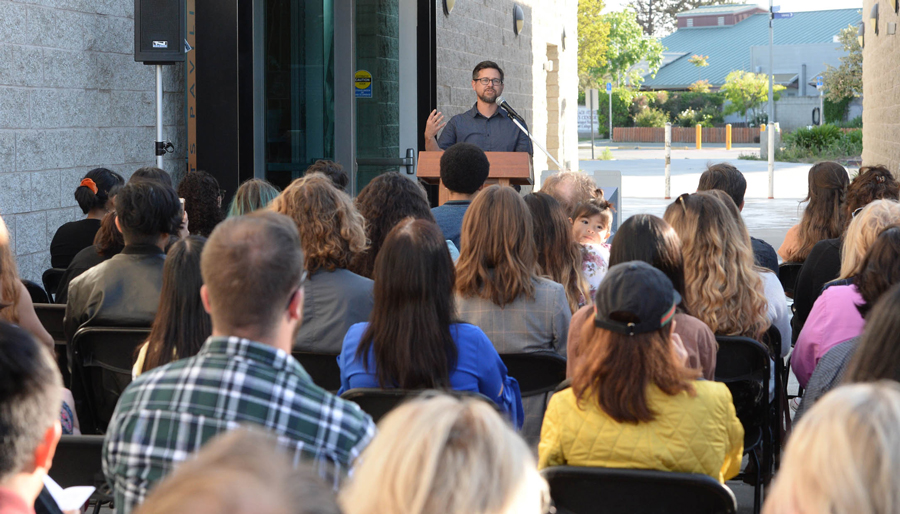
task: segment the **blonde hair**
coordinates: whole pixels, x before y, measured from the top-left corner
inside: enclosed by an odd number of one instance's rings
[[[710,191],[681,196],[667,208],[664,218],[675,230],[681,239],[684,258],[685,282],[684,303],[688,311],[708,325],[715,334],[744,336],[759,339],[769,326],[763,282],[756,268],[749,236],[742,222],[738,221],[716,192]]]
[[[293,181],[270,205],[271,210],[288,216],[296,223],[305,255],[305,268],[311,273],[320,269],[332,271],[338,268],[348,268],[352,259],[366,248],[365,220],[356,208],[348,195],[334,186],[331,179],[320,173],[311,173]]]
[[[18,306],[20,298],[19,279],[14,255],[10,246],[10,237],[6,224],[0,216],[0,319],[11,323],[18,324],[19,320],[18,311]]]
[[[339,509],[330,488],[304,463],[294,470],[285,455],[277,450],[275,438],[257,429],[240,428],[218,436],[206,444],[194,459],[183,463],[153,490],[136,514],[340,514]]]
[[[881,381],[874,383],[846,385],[833,390],[816,402],[796,426],[786,447],[782,465],[763,510],[763,514],[819,514],[891,514],[900,511],[900,475],[896,471],[900,463],[900,385],[892,381]]]
[[[866,253],[879,234],[890,225],[900,223],[900,203],[894,200],[880,199],[869,203],[853,218],[847,229],[841,249],[841,267],[838,279],[844,279],[852,277],[859,273]]]
[[[536,253],[533,229],[532,216],[524,200],[511,187],[494,185],[483,190],[475,197],[464,216],[461,231],[460,255],[456,268],[456,292],[465,297],[479,296],[501,307],[516,300],[519,296],[524,295],[528,298],[534,298],[535,286],[532,280],[536,273]]]
[[[419,397],[393,410],[379,423],[379,434],[363,453],[352,478],[338,498],[346,514],[424,514],[439,513],[450,514],[539,513],[546,506],[547,484],[538,474],[533,455],[525,443],[488,403],[477,399],[455,399],[446,395]]]

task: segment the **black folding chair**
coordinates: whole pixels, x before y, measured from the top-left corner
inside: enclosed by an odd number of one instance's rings
[[[51,298],[53,300],[61,280],[66,270],[65,268],[51,268],[44,271],[42,275],[42,281],[45,291]]]
[[[716,381],[725,383],[731,392],[738,416],[744,428],[744,453],[749,454],[752,462],[755,466],[754,513],[758,514],[760,510],[763,482],[771,478],[774,455],[773,425],[768,395],[772,362],[767,348],[759,342],[746,337],[726,336],[715,336],[719,345],[715,376]],[[746,468],[738,477],[743,479],[747,474]],[[762,461],[758,458],[757,449],[762,455]]]
[[[66,339],[64,329],[64,319],[66,306],[62,305],[47,303],[35,303],[34,308],[35,312],[43,327],[52,337],[54,342],[56,361],[61,373],[63,377],[63,383],[68,387],[70,383],[70,376],[66,348]]]
[[[341,387],[340,376],[340,369],[337,363],[337,355],[333,354],[323,354],[298,351],[293,351],[292,355],[302,366],[310,376],[315,384],[328,391],[334,393],[338,391]]]
[[[25,286],[28,292],[33,303],[50,303],[50,298],[41,286],[36,283],[29,280],[20,280]]]
[[[63,488],[75,486],[93,486],[98,489],[91,497],[90,502],[95,504],[94,514],[99,512],[101,504],[112,502],[111,492],[107,484],[102,470],[101,455],[105,437],[98,435],[63,435],[57,446],[49,476]]]
[[[680,514],[684,513],[701,514],[731,514],[736,512],[737,504],[733,491],[708,475],[649,470],[622,469],[591,467],[560,466],[547,468],[540,472],[550,485],[550,493],[558,514]]]
[[[783,262],[779,267],[778,277],[784,290],[786,296],[793,299],[797,279],[800,273],[803,263],[793,262]]]
[[[430,390],[388,389],[365,388],[356,388],[344,392],[340,397],[355,403],[377,423],[389,412],[407,400],[421,396],[444,394],[459,398],[474,398],[487,402],[499,411],[499,407],[487,397],[473,392],[448,390],[444,391]]]
[[[555,353],[542,352],[536,353],[500,354],[500,356],[507,368],[509,375],[518,381],[522,397],[524,398],[554,391],[566,378],[566,359]]]
[[[789,407],[786,387],[789,379],[789,367],[786,367],[784,358],[781,357],[782,342],[780,333],[775,325],[770,327],[763,336],[763,344],[767,346],[774,361],[775,399],[770,405],[772,426],[773,452],[773,475],[780,467],[780,463],[782,444],[782,430],[785,417],[784,413]]]
[[[75,333],[73,340],[72,391],[83,434],[101,434],[105,432],[113,411],[120,395],[131,381],[134,350],[149,337],[150,328],[100,327],[82,327]]]

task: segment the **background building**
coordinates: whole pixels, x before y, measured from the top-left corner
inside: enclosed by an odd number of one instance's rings
[[[900,171],[900,86],[895,79],[900,71],[900,45],[898,39],[897,29],[900,17],[892,7],[893,3],[874,0],[864,0],[863,7],[864,36],[862,77],[864,110],[863,115],[863,148],[862,159],[864,165],[885,165],[897,176]],[[877,19],[872,19],[873,8],[877,5]]]

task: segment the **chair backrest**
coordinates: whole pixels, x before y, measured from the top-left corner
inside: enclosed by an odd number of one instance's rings
[[[799,274],[802,267],[803,263],[793,262],[786,262],[779,265],[778,277],[787,296],[793,298],[794,291]]]
[[[133,356],[136,347],[146,341],[150,332],[148,328],[98,327],[83,327],[76,332],[73,338],[72,389],[83,434],[104,433],[119,396],[131,381],[132,375]]]
[[[33,303],[50,303],[50,299],[48,295],[41,286],[36,283],[29,280],[20,280],[25,286],[28,292]]]
[[[560,466],[543,469],[541,473],[549,484],[551,496],[555,504],[557,514],[620,514],[663,514],[667,513],[728,514],[736,512],[737,504],[733,491],[707,475],[645,470]]]
[[[42,281],[44,288],[48,295],[55,296],[57,290],[61,280],[66,270],[65,268],[51,268],[44,271],[42,275]]]
[[[738,416],[746,430],[752,426],[762,426],[767,418],[768,406],[768,394],[771,362],[768,349],[758,341],[746,337],[730,336],[715,336],[719,346],[714,380],[727,384],[731,392]]]
[[[566,379],[566,359],[557,354],[548,352],[536,353],[500,354],[500,356],[507,368],[508,375],[518,380],[522,398],[554,391],[560,383]]]
[[[372,417],[374,422],[378,422],[389,412],[404,402],[421,395],[434,394],[445,394],[459,398],[474,398],[487,402],[499,411],[497,405],[487,397],[473,392],[448,390],[444,391],[430,390],[355,388],[344,392],[340,398],[356,403],[361,409]]]
[[[43,303],[34,303],[34,309],[36,314],[42,325],[53,338],[55,347],[56,361],[63,378],[63,383],[67,388],[70,384],[70,376],[68,366],[68,361],[66,347],[66,339],[64,329],[64,320],[66,305]]]
[[[55,453],[52,466],[49,472],[51,478],[64,488],[75,486],[101,486],[106,483],[101,464],[101,454],[104,442],[104,436],[96,435],[63,435],[60,440]]]
[[[331,392],[336,392],[341,388],[340,375],[340,369],[337,363],[337,354],[323,354],[298,351],[293,351],[292,356],[300,363],[310,376],[315,384],[324,389]]]

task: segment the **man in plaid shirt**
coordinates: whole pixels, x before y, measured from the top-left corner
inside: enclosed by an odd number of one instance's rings
[[[271,212],[261,212],[221,222],[211,235],[200,258],[204,285],[200,294],[212,321],[212,334],[198,354],[146,372],[128,386],[120,398],[107,431],[103,455],[103,470],[113,489],[117,512],[128,514],[142,502],[148,491],[180,462],[186,460],[213,436],[244,424],[261,425],[278,436],[279,444],[291,452],[294,462],[311,458],[321,475],[330,479],[335,486],[376,432],[372,420],[354,404],[340,399],[317,387],[290,354],[293,337],[302,320],[304,259],[297,230],[290,218]]]

